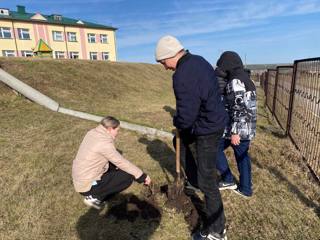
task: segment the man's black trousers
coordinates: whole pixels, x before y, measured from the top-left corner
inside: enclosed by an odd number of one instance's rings
[[[205,197],[207,221],[205,223],[206,230],[220,233],[224,231],[225,219],[223,205],[218,185],[217,172],[216,165],[218,153],[218,146],[224,130],[222,130],[216,133],[204,136],[196,136],[191,134],[186,131],[182,131],[180,134],[181,141],[180,152],[182,166],[185,170],[189,182],[194,186],[199,188],[204,193]],[[174,146],[176,140],[174,138]]]
[[[107,172],[102,175],[101,180],[97,181],[97,184],[92,186],[90,190],[88,192],[80,193],[85,196],[91,195],[101,201],[105,201],[114,195],[124,190],[129,187],[132,183],[134,179],[135,178],[131,175],[121,170],[116,168],[113,164],[109,163],[109,168]]]

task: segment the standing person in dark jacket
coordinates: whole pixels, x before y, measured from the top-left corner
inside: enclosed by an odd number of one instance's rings
[[[196,183],[205,196],[206,210],[207,219],[201,230],[192,235],[192,239],[196,240],[213,239],[225,239],[225,219],[222,201],[217,182],[216,165],[216,161],[218,150],[218,143],[222,136],[227,120],[227,114],[222,103],[217,80],[213,68],[205,59],[200,56],[193,55],[186,51],[179,41],[175,38],[171,36],[164,36],[158,42],[155,53],[156,61],[160,62],[165,68],[175,71],[173,75],[173,87],[176,100],[176,113],[173,120],[173,124],[178,128],[181,133],[182,146],[195,142],[196,154],[193,175],[197,175]],[[186,163],[184,158],[182,158],[182,167],[187,168]],[[189,179],[191,173],[189,171]]]
[[[229,123],[225,130],[223,139],[220,143],[219,155],[217,163],[217,169],[220,171],[222,179],[219,183],[219,190],[232,189],[237,193],[244,197],[250,197],[252,193],[251,166],[251,160],[248,153],[250,142],[255,135],[256,129],[256,89],[254,83],[250,79],[248,72],[244,68],[241,59],[237,53],[231,51],[227,51],[222,54],[217,62],[216,74],[218,78],[220,90],[225,102],[225,107],[229,115],[230,122]],[[233,148],[240,176],[240,185],[238,186],[234,183],[233,176],[230,170],[224,151],[224,150],[230,146]]]

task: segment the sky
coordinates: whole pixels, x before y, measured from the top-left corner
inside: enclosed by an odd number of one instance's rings
[[[214,65],[223,51],[229,50],[236,51],[242,58],[245,64],[290,63],[297,59],[316,57],[320,57],[320,0],[194,0],[90,0],[0,0],[0,7],[16,11],[16,4],[25,6],[27,12],[38,12],[49,15],[54,13],[69,17],[119,28],[116,32],[117,46],[117,56],[119,61],[155,63],[154,54],[156,43],[163,35],[172,35],[178,38],[184,47],[194,54],[201,55]]]

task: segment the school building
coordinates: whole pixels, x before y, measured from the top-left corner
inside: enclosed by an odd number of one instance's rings
[[[17,11],[12,11],[8,9],[0,7],[0,56],[7,57],[33,57],[31,56],[73,59],[107,60],[116,61],[117,57],[116,48],[116,41],[115,32],[117,28],[93,23],[77,19],[68,18],[58,14],[46,15],[39,13],[27,13],[24,6],[17,6]]]

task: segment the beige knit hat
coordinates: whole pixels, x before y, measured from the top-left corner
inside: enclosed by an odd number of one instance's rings
[[[179,40],[172,36],[168,35],[159,39],[159,40],[156,47],[155,54],[156,61],[160,61],[165,59],[173,57],[180,51],[184,48],[179,41]]]

